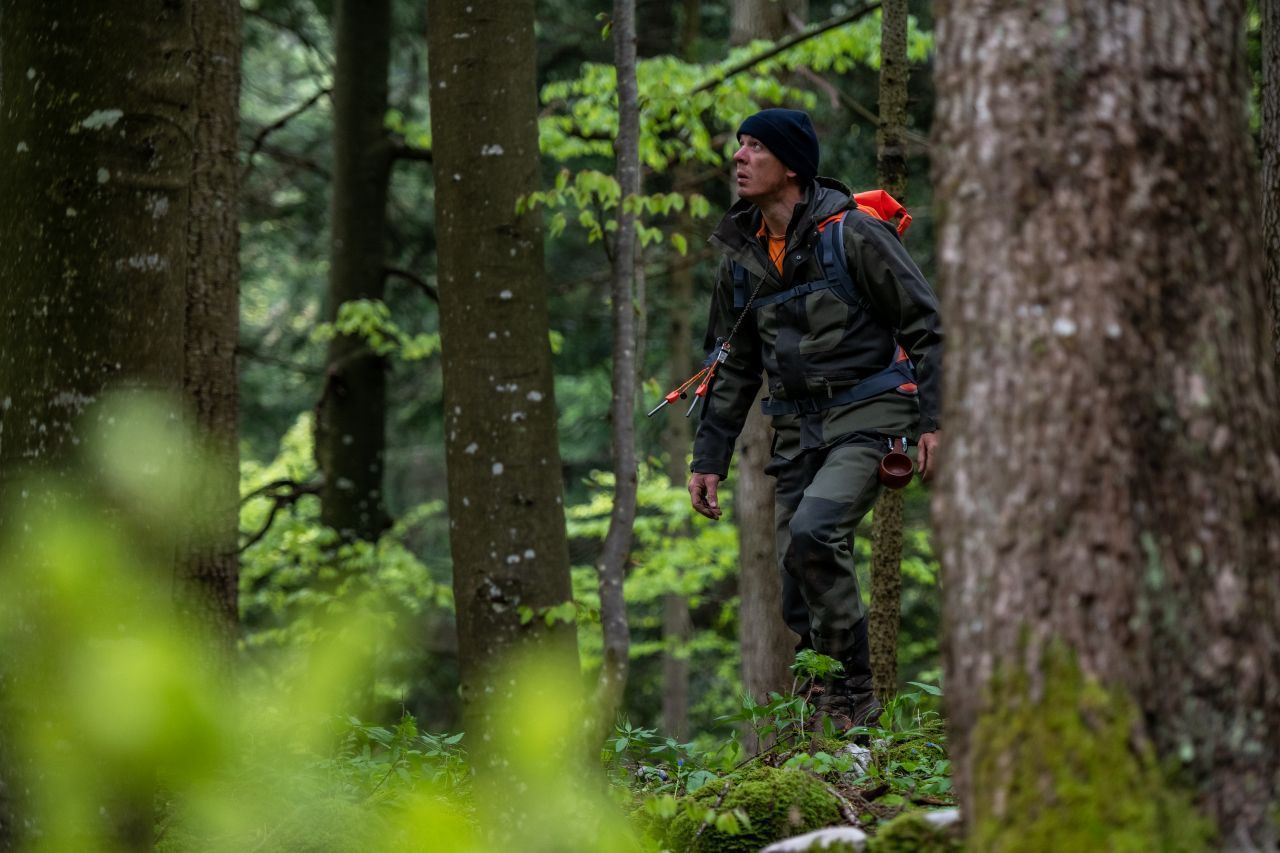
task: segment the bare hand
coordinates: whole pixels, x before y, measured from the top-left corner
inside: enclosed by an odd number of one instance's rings
[[[718,520],[722,514],[722,509],[718,506],[717,497],[717,490],[721,477],[716,474],[695,473],[691,476],[688,486],[693,509],[700,514],[713,520]]]
[[[938,466],[937,457],[939,439],[936,432],[928,432],[920,435],[917,443],[918,447],[917,460],[922,482],[929,482]]]

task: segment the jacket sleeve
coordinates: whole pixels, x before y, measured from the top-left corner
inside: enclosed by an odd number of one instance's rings
[[[727,476],[735,442],[743,427],[762,381],[761,347],[754,318],[755,311],[750,311],[733,335],[729,357],[717,370],[695,436],[691,471],[695,473],[709,473]],[[732,278],[729,261],[723,258],[716,277],[704,346],[710,354],[718,340],[728,336],[742,309],[734,309]]]
[[[921,411],[920,432],[931,432],[939,429],[943,335],[938,303],[936,295],[889,225],[867,216],[851,216],[846,220],[845,246],[849,267],[856,280],[864,284],[874,312],[881,323],[894,330],[895,339],[906,352],[914,367]]]

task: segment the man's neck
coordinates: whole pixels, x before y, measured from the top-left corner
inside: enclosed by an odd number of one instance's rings
[[[796,205],[802,201],[803,193],[798,185],[793,183],[788,183],[786,190],[774,196],[757,202],[757,206],[760,210],[769,233],[775,236],[781,236],[785,235]]]

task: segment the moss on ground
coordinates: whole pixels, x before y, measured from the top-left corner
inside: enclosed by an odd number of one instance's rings
[[[885,823],[868,842],[866,853],[960,853],[964,848],[957,833],[947,828],[935,826],[926,820],[923,812],[910,812]]]
[[[683,808],[669,823],[664,839],[669,848],[680,853],[752,853],[777,840],[841,822],[838,802],[820,781],[803,771],[779,769],[761,766],[740,775],[706,785],[690,798],[699,813],[691,817]],[[709,824],[698,836],[702,811],[709,808],[720,814],[740,809],[750,818],[750,825],[736,834],[728,834]],[[716,806],[727,780],[729,787],[720,804]]]
[[[991,686],[991,710],[978,721],[970,746],[974,760],[972,818],[974,849],[986,851],[1135,851],[1201,851],[1212,846],[1213,825],[1195,811],[1190,794],[1179,788],[1159,764],[1150,745],[1132,743],[1138,711],[1132,699],[1120,690],[1109,690],[1081,672],[1070,650],[1058,645],[1045,653],[1042,663],[1043,679],[1038,696],[1032,697],[1028,677],[1020,670],[998,673]]]

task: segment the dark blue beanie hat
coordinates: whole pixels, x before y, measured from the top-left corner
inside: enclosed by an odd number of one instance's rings
[[[737,132],[738,139],[745,134],[752,136],[761,142],[785,165],[804,181],[812,180],[816,176],[820,152],[818,139],[808,114],[803,111],[779,108],[771,108],[760,111],[743,121]]]

